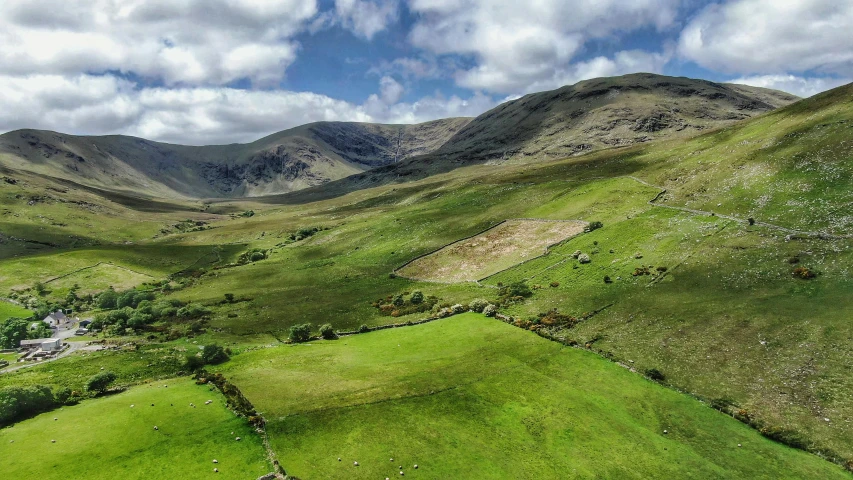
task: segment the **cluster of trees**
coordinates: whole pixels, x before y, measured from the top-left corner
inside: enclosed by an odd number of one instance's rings
[[[44,385],[35,385],[31,386],[11,386],[0,389],[0,427],[10,425],[15,422],[66,405],[71,405],[75,403],[83,396],[76,392],[72,392],[68,387],[61,387],[54,389]],[[85,384],[86,391],[93,395],[97,395],[106,391],[117,378],[115,374],[105,370],[93,376]]]
[[[97,314],[94,319],[91,328],[100,330],[109,327],[117,334],[123,334],[127,328],[137,332],[158,321],[174,319],[185,320],[196,320],[209,313],[209,310],[197,304],[188,304],[175,299],[165,299],[157,300],[155,294],[150,291],[129,290],[121,293],[108,289],[97,296],[97,305],[107,311]]]
[[[584,232],[590,232],[603,227],[603,223],[599,221],[594,221],[590,223],[584,228]]]
[[[8,349],[20,347],[20,340],[50,337],[52,332],[48,326],[42,322],[38,322],[34,328],[29,328],[33,321],[14,317],[0,321],[0,348]]]
[[[288,338],[292,343],[302,343],[311,340],[312,336],[312,323],[305,323],[290,326]],[[331,324],[327,323],[319,327],[318,333],[319,337],[328,340],[338,339],[338,336]]]
[[[378,309],[382,315],[396,317],[416,313],[421,313],[429,311],[438,303],[439,299],[434,296],[426,296],[419,290],[410,293],[406,291],[402,294],[386,297],[378,300],[372,303],[373,307]]]

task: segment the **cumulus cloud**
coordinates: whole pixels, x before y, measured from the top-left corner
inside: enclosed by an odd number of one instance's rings
[[[723,4],[712,4],[700,12],[683,30],[679,40],[678,51],[681,56],[707,68],[742,74],[777,74],[781,72],[802,72],[813,70],[845,76],[853,76],[853,44],[850,39],[853,28],[853,2],[833,0],[778,1],[774,0],[732,0]]]
[[[434,96],[425,97],[412,103],[399,103],[402,86],[391,78],[380,91],[382,96],[373,94],[362,104],[356,104],[313,93],[280,90],[256,91],[224,87],[145,87],[114,76],[79,75],[71,76],[37,74],[26,76],[0,76],[0,132],[23,128],[45,129],[75,134],[126,134],[166,142],[197,145],[248,142],[277,131],[316,121],[347,121],[393,123],[416,123],[445,117],[478,115],[496,103],[491,97],[476,92],[470,98]]]
[[[409,0],[409,9],[419,17],[409,36],[413,45],[436,54],[459,54],[473,57],[475,66],[458,71],[455,78],[460,86],[504,93],[529,91],[531,85],[546,84],[555,87],[554,80],[565,76],[573,67],[569,64],[588,40],[649,26],[662,29],[673,25],[678,9],[678,0],[640,0],[629,2],[618,0],[542,0],[535,2],[520,2],[512,0]]]
[[[729,82],[734,83],[779,90],[797,95],[801,97],[809,97],[821,92],[843,85],[850,83],[853,79],[847,78],[809,78],[786,74],[780,75],[762,75],[737,78]]]
[[[258,84],[270,84],[282,79],[286,69],[295,59],[299,45],[291,39],[317,14],[317,0],[4,0],[0,5],[0,71],[8,75],[101,73],[119,71],[159,80],[168,85],[183,84],[220,85],[246,78]]]
[[[398,19],[399,6],[396,0],[335,0],[335,8],[336,20],[356,35],[369,40],[377,33],[381,32]]]
[[[389,105],[397,103],[402,96],[405,90],[403,86],[392,77],[388,76],[383,76],[380,80],[379,84],[380,88],[380,98],[384,103]]]

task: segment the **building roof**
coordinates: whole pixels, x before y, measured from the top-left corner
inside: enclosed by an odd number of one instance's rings
[[[40,338],[42,339],[21,340],[20,344],[21,346],[32,345],[40,345],[44,342],[52,339],[48,338]]]

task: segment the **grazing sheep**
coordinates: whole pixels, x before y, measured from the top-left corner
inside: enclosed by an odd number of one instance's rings
[[[240,437],[235,437],[237,438],[234,440],[239,441],[242,439]]]
[[[56,443],[56,440],[51,440],[51,443]]]
[[[132,404],[131,403],[130,408],[134,408],[135,406],[136,405]]]
[[[354,461],[354,466],[359,466],[359,463],[356,461]]]
[[[218,473],[218,468],[215,468],[213,469],[215,473]]]
[[[416,469],[418,469],[418,465],[416,463],[413,468]]]
[[[156,426],[154,426],[154,430],[156,431],[160,429]]]
[[[213,459],[212,463],[217,464],[218,464],[218,460],[214,459]]]
[[[339,456],[338,461],[340,462],[342,460]]]

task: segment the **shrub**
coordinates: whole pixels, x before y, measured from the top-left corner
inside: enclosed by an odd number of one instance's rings
[[[190,371],[196,371],[204,366],[204,362],[202,358],[197,355],[187,355],[184,363],[184,367]]]
[[[558,288],[560,285],[560,283],[558,282],[551,282],[550,285],[551,288]]]
[[[578,256],[578,262],[582,264],[586,264],[591,262],[589,255],[582,253]]]
[[[576,259],[580,256],[582,252],[579,250],[577,250],[573,252],[571,256]]]
[[[665,266],[658,266],[655,270],[661,273],[664,273],[669,269]]]
[[[482,313],[486,307],[490,303],[483,299],[474,299],[469,304],[469,310],[478,313]]]
[[[593,221],[588,224],[584,229],[585,232],[590,232],[603,227],[603,223],[599,221]]]
[[[226,303],[233,303],[234,301],[234,294],[232,293],[225,293],[224,295]]]
[[[780,427],[770,426],[766,426],[759,429],[760,434],[766,437],[792,447],[806,450],[808,446],[806,439],[799,433],[795,431]]]
[[[502,297],[528,297],[532,296],[532,292],[525,282],[516,282],[509,285],[503,287],[499,289],[499,295]]]
[[[115,374],[109,371],[103,371],[93,376],[86,382],[85,387],[87,391],[98,393],[103,393],[116,378]]]
[[[463,313],[467,310],[466,307],[460,304],[456,304],[451,307],[451,312],[454,314],[459,314]]]
[[[370,328],[366,325],[363,324],[359,326],[358,331],[360,333],[365,333],[370,331]]]
[[[330,324],[323,324],[319,329],[320,334],[323,339],[330,340],[337,339],[338,337],[333,328]]]
[[[497,308],[496,306],[492,304],[487,304],[489,305],[486,305],[482,312],[485,316],[489,317],[493,317],[495,316],[497,312]]]
[[[660,382],[665,381],[665,375],[659,370],[655,368],[651,368],[646,370],[645,369],[645,374],[649,379]]]
[[[218,364],[228,360],[229,357],[224,348],[217,344],[210,344],[203,347],[201,354],[201,358],[204,364]]]
[[[812,279],[816,277],[816,273],[812,271],[806,267],[798,267],[793,270],[792,274],[795,278],[806,279]]]
[[[424,296],[422,292],[419,290],[417,290],[412,293],[410,300],[411,303],[417,305],[417,304],[421,304],[424,300]]]
[[[755,224],[755,219],[752,217],[750,217],[746,220],[748,220],[748,224],[751,226]]]
[[[310,339],[311,325],[310,323],[305,323],[291,326],[289,330],[289,340],[295,343],[299,343],[308,341]]]
[[[604,276],[603,281],[605,282],[603,283],[609,284],[613,282],[611,278],[608,276]]]

